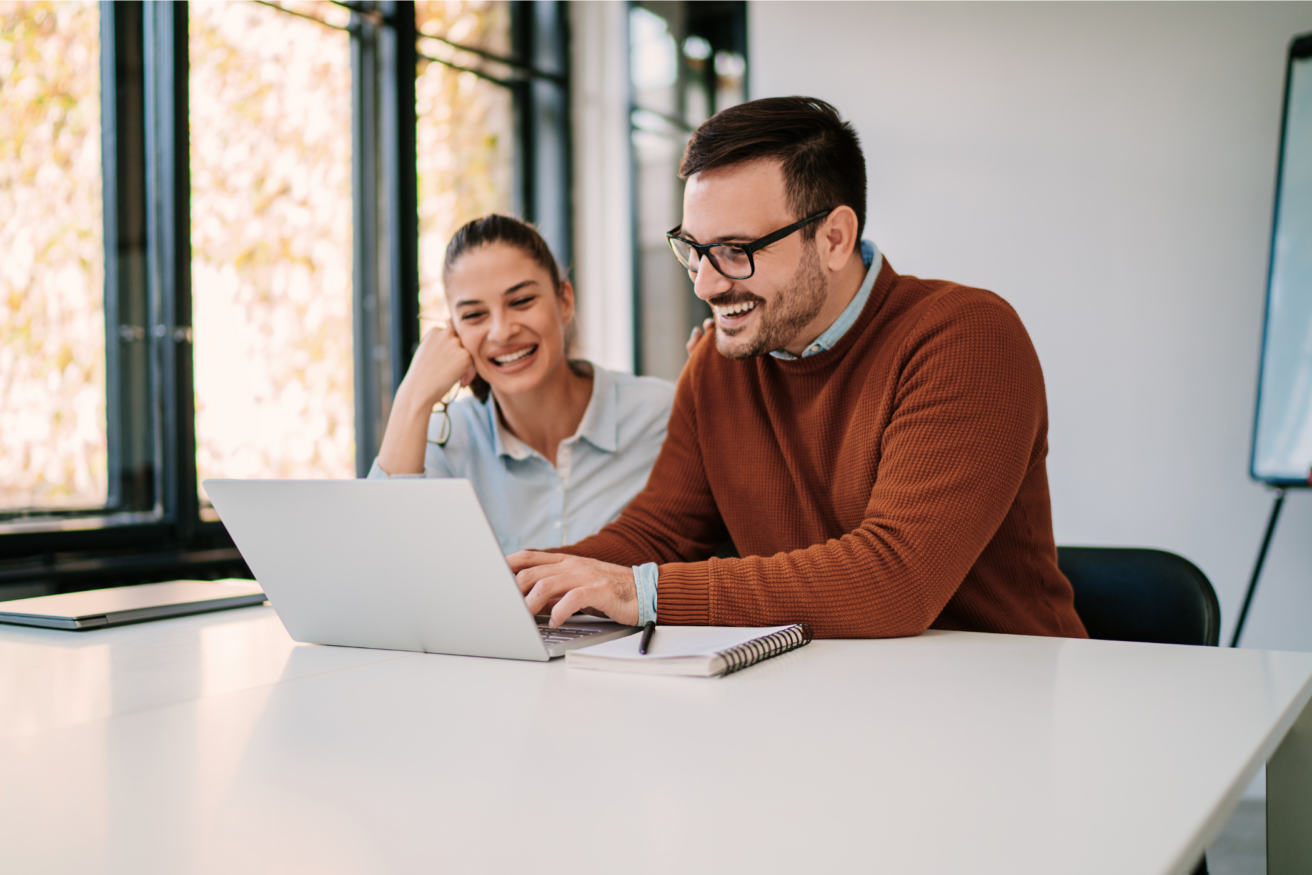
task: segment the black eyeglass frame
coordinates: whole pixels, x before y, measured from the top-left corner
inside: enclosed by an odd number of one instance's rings
[[[748,244],[726,243],[698,244],[678,236],[681,226],[677,226],[666,234],[668,244],[680,264],[692,274],[697,273],[681,255],[675,246],[676,241],[687,245],[697,252],[700,260],[708,260],[718,272],[728,279],[741,280],[750,278],[755,273],[754,252],[759,250],[790,235],[804,227],[829,215],[836,208],[830,208],[775,231]],[[731,276],[721,268],[711,251],[718,247],[729,247],[741,250],[747,255],[750,270],[745,276]]]

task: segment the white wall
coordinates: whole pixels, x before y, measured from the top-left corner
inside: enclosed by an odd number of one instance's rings
[[[1310,4],[948,4],[754,2],[749,8],[751,97],[805,93],[829,100],[854,122],[864,141],[870,185],[868,230],[900,272],[947,278],[997,291],[1017,308],[1033,337],[1046,370],[1051,420],[1049,464],[1059,543],[1154,546],[1181,553],[1202,567],[1218,591],[1228,640],[1270,505],[1268,493],[1247,478],[1286,47],[1292,35],[1312,30]],[[1245,646],[1312,651],[1312,493],[1290,496],[1245,635]]]

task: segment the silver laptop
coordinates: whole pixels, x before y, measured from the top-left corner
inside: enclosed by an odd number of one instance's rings
[[[0,602],[0,622],[61,629],[82,630],[220,610],[264,603],[265,597],[259,584],[249,580],[232,579],[216,581],[182,580],[35,597]]]
[[[293,639],[307,643],[545,661],[576,648],[633,633],[636,629],[607,621],[574,620],[553,631],[537,621],[529,612],[470,482],[456,478],[380,481],[205,480],[204,487],[233,540]]]

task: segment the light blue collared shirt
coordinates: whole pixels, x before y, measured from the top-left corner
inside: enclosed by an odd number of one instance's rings
[[[503,551],[508,554],[521,549],[557,547],[580,541],[613,520],[644,486],[663,442],[674,397],[674,386],[661,379],[629,375],[593,366],[593,393],[576,433],[559,444],[556,466],[520,440],[502,424],[493,396],[485,404],[469,396],[450,405],[451,433],[445,448],[434,443],[441,427],[440,414],[430,419],[424,474],[394,475],[398,478],[463,478],[471,481]],[[390,479],[376,459],[368,476],[374,479]]]
[[[770,355],[782,360],[793,360],[807,357],[832,349],[858,319],[868,300],[875,281],[882,267],[882,255],[874,243],[868,240],[861,240],[860,247],[862,259],[867,269],[866,275],[854,298],[836,320],[798,356],[783,350],[770,351]],[[639,625],[656,620],[657,612],[658,564],[648,563],[633,567],[639,603]]]
[[[862,259],[867,268],[866,277],[854,298],[831,326],[818,337],[798,356],[783,350],[770,351],[770,355],[782,360],[793,360],[806,357],[829,350],[840,340],[856,321],[864,308],[873,287],[874,281],[882,267],[882,255],[872,241],[862,240],[860,244]]]

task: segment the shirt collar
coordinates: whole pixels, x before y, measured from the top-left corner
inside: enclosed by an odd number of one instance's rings
[[[861,255],[867,271],[863,282],[854,298],[834,322],[802,352],[801,356],[796,356],[784,350],[771,351],[770,355],[783,360],[791,360],[808,357],[832,349],[858,319],[867,302],[876,279],[882,267],[882,254],[871,240],[862,240],[860,244]]]
[[[586,363],[593,375],[593,389],[591,399],[574,438],[585,438],[595,447],[607,452],[616,452],[618,448],[618,388],[614,377],[608,370]]]
[[[583,362],[584,366],[591,371],[593,379],[592,395],[576,433],[567,442],[585,439],[598,449],[608,452],[616,452],[618,447],[618,388],[613,376],[608,370]],[[496,455],[521,460],[540,455],[503,426],[495,396],[491,396],[488,406],[492,424],[493,449]]]

